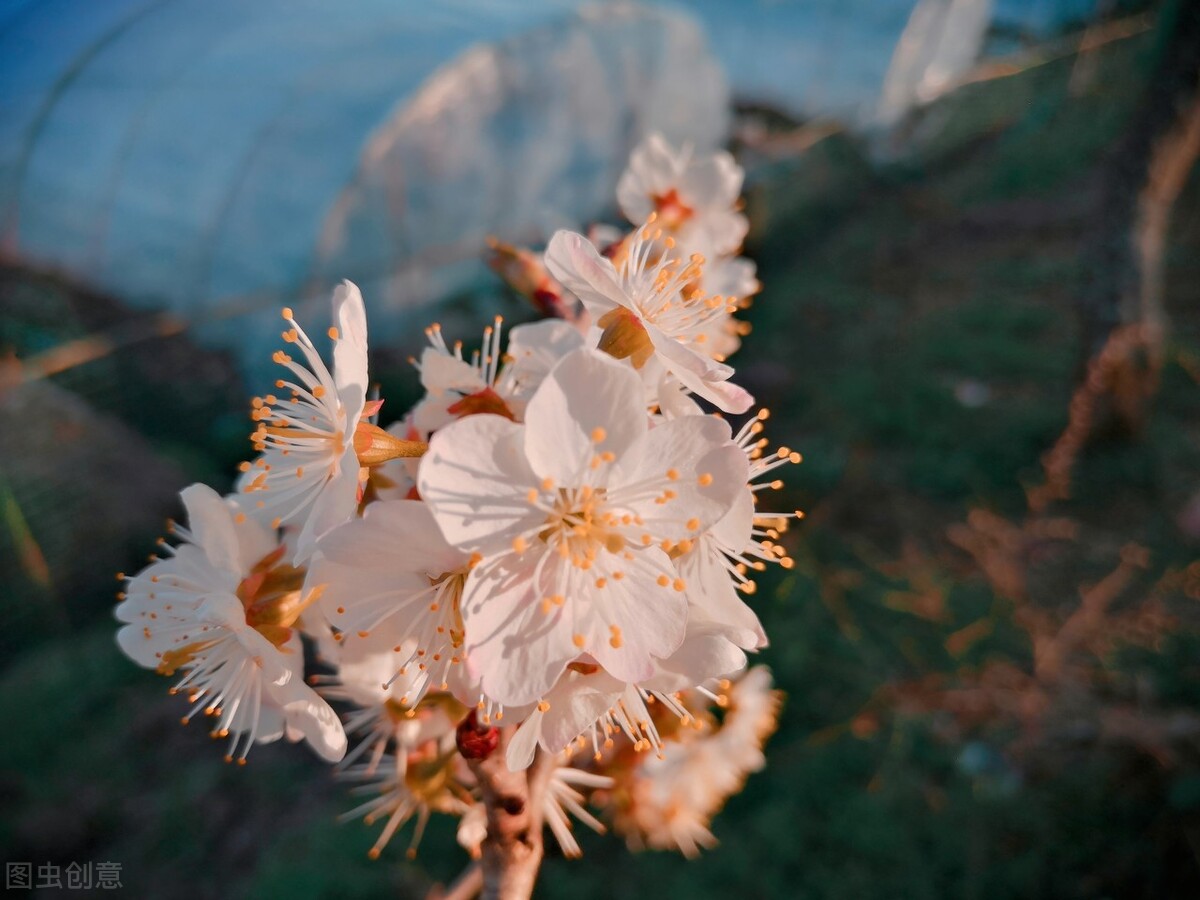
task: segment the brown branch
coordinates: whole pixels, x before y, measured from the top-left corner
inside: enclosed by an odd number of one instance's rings
[[[1134,232],[1137,251],[1140,260],[1139,311],[1128,313],[1127,320],[1140,319],[1148,330],[1148,348],[1152,370],[1156,372],[1162,369],[1167,318],[1164,306],[1165,278],[1165,256],[1171,217],[1176,201],[1184,188],[1200,154],[1200,96],[1196,96],[1186,107],[1179,110],[1178,118],[1173,128],[1159,140],[1153,151],[1147,179],[1138,201],[1138,212]]]
[[[1128,325],[1111,330],[1099,353],[1089,361],[1085,378],[1075,391],[1069,404],[1068,424],[1053,446],[1041,459],[1046,478],[1044,483],[1027,490],[1028,507],[1034,515],[1042,515],[1053,501],[1069,498],[1071,473],[1095,427],[1101,400],[1110,395],[1128,398],[1123,405],[1127,407],[1134,405],[1133,396],[1148,397],[1153,390],[1152,381],[1138,379],[1131,375],[1130,363],[1138,349],[1146,346],[1145,327],[1141,325]]]
[[[543,854],[541,799],[552,762],[540,751],[529,771],[511,772],[505,760],[507,746],[512,737],[513,727],[501,729],[499,745],[483,759],[467,759],[468,763],[478,782],[487,815],[487,834],[482,844],[481,864],[483,896],[486,900],[528,900],[532,893]]]

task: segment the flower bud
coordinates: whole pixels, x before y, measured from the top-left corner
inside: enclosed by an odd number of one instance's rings
[[[484,760],[499,746],[499,730],[495,727],[481,727],[478,721],[476,710],[472,710],[458,726],[456,732],[457,747],[464,758],[472,760]]]
[[[428,444],[422,441],[400,439],[381,428],[368,422],[360,421],[354,433],[354,447],[360,465],[364,467],[378,466],[392,459],[421,457],[428,448]]]

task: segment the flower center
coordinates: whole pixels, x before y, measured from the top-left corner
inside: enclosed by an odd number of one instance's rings
[[[258,562],[239,584],[235,592],[245,609],[246,623],[281,649],[291,636],[291,629],[303,611],[319,597],[322,589],[318,588],[303,595],[304,571],[285,563],[278,564],[286,548],[281,546]]]
[[[646,330],[637,316],[625,307],[617,307],[602,315],[596,324],[603,329],[597,348],[617,359],[629,358],[635,369],[641,369],[654,353],[654,347]]]
[[[580,568],[589,568],[601,547],[613,553],[620,552],[625,546],[625,538],[619,531],[620,519],[606,508],[606,489],[586,486],[576,489],[560,488],[546,522],[546,528],[538,534],[542,540],[554,547],[562,557],[569,558]]]
[[[658,220],[667,228],[673,230],[677,229],[693,216],[694,210],[682,201],[675,188],[671,188],[666,193],[659,195],[650,195],[658,216]]]

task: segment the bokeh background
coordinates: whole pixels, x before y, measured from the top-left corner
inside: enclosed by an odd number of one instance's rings
[[[259,747],[247,768],[227,767],[201,731],[181,728],[166,682],[118,656],[111,616],[115,570],[136,570],[191,480],[225,488],[246,447],[248,396],[265,381],[281,304],[319,322],[332,283],[349,276],[363,287],[373,332],[372,369],[396,415],[418,396],[407,362],[428,320],[469,341],[497,310],[516,322],[534,315],[481,264],[486,236],[537,244],[559,227],[616,219],[612,191],[630,148],[651,129],[704,149],[728,145],[747,169],[748,250],[766,287],[747,315],[754,328],[736,360],[741,381],[773,410],[771,437],[805,453],[787,488],[808,519],[788,537],[796,568],[763,578],[755,603],[773,643],[762,655],[789,697],[762,771],[713,823],[721,847],[692,863],[666,853],[629,854],[618,837],[582,834],[583,861],[547,860],[541,898],[636,896],[839,898],[1187,898],[1200,896],[1200,187],[1200,9],[1188,0],[688,0],[674,3],[470,0],[425,5],[384,0],[4,0],[0,5],[0,826],[5,861],[121,863],[125,893],[140,897],[417,897],[462,867],[452,821],[434,821],[414,862],[398,847],[369,862],[372,829],[334,821],[352,799],[302,747]]]

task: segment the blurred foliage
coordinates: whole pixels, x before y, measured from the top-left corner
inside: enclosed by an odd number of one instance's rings
[[[844,134],[828,135],[799,156],[760,167],[751,187],[752,246],[766,290],[749,314],[755,328],[737,361],[742,379],[774,411],[768,435],[805,453],[806,463],[791,473],[790,498],[810,515],[792,534],[797,568],[763,578],[756,602],[773,644],[763,655],[789,697],[764,770],[713,824],[722,847],[691,863],[666,853],[629,854],[618,838],[583,833],[583,861],[547,860],[538,892],[544,898],[635,896],[843,898],[1200,897],[1200,762],[1185,755],[1168,766],[1130,744],[1069,740],[1016,754],[1017,724],[949,735],[945,711],[896,711],[877,704],[881,689],[932,674],[952,679],[994,659],[1029,667],[1034,652],[1007,599],[946,533],[980,508],[1017,521],[1026,513],[1025,486],[1040,481],[1039,458],[1063,429],[1080,360],[1072,309],[1095,188],[1091,172],[1129,115],[1147,69],[1152,36],[1136,34],[1005,77],[970,85],[925,112],[917,155],[895,166],[871,166],[864,149]],[[277,745],[257,749],[246,770],[224,766],[201,733],[175,724],[184,701],[164,696],[165,683],[121,660],[99,612],[88,627],[40,640],[0,675],[0,714],[14,735],[0,749],[3,845],[10,860],[120,859],[127,890],[136,896],[337,898],[422,895],[432,880],[449,881],[464,862],[449,821],[434,821],[415,863],[403,861],[402,836],[378,864],[365,859],[373,835],[360,824],[333,821],[352,801],[303,750]],[[1137,436],[1099,435],[1073,469],[1073,498],[1053,510],[1078,524],[1072,550],[1029,572],[1031,595],[1050,610],[1073,609],[1080,588],[1111,572],[1127,542],[1149,548],[1147,582],[1194,562],[1200,547],[1177,518],[1200,487],[1200,315],[1193,288],[1200,280],[1200,185],[1195,177],[1178,209],[1167,268],[1172,352],[1150,419]],[[1146,707],[1200,710],[1200,640],[1185,627],[1156,646],[1120,646],[1101,665],[1140,686]],[[117,411],[163,446],[192,445],[225,465],[223,430],[158,432],[128,410]],[[383,378],[393,415],[409,401],[395,360],[388,360]],[[144,380],[104,368],[122,399]],[[962,630],[986,618],[994,625],[972,641]],[[1195,600],[1186,597],[1180,620],[1195,626]],[[238,408],[221,400],[212,417]]]

